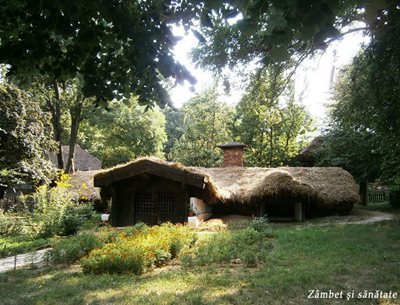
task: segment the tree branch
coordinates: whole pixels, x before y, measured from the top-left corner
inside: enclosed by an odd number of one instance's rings
[[[365,31],[369,30],[369,27],[357,27],[359,28],[354,28],[340,34],[338,37],[329,39],[326,43],[326,44],[330,44],[333,41],[342,38],[347,35],[356,32],[361,31]]]

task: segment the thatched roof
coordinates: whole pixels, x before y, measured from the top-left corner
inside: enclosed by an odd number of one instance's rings
[[[183,166],[177,163],[170,163],[154,158],[141,158],[129,163],[101,172],[94,177],[94,186],[105,186],[117,181],[142,174],[147,173],[186,183],[203,189],[209,192],[213,202],[237,202],[248,203],[261,198],[275,198],[284,197],[309,198],[318,204],[331,207],[347,204],[359,203],[358,186],[351,175],[346,171],[337,167],[315,167],[311,168],[295,167],[268,168],[244,167],[204,168]]]
[[[90,200],[100,199],[100,188],[94,187],[93,182],[93,177],[101,171],[99,170],[94,170],[90,171],[78,171],[71,175],[71,181],[70,179],[71,189],[81,198],[85,197]]]
[[[269,199],[273,199],[281,197],[288,198],[292,197],[301,198],[309,198],[318,204],[333,207],[346,203],[353,204],[359,202],[358,186],[351,175],[346,171],[340,168],[334,167],[292,167],[270,168],[260,168],[232,167],[230,168],[203,168],[199,170],[206,173],[211,177],[210,184],[212,184],[217,198],[222,201],[249,202],[263,198]]]
[[[84,149],[82,149],[77,143],[75,147],[74,164],[74,169],[77,171],[89,171],[101,169],[102,165],[101,160],[94,156]],[[68,159],[69,149],[69,145],[63,145],[61,148],[62,152],[63,162],[66,163]],[[57,156],[54,152],[49,155],[50,160],[53,164],[53,165],[57,167]]]
[[[182,182],[186,184],[201,188],[204,188],[206,183],[208,182],[207,175],[191,170],[187,167],[185,167],[178,163],[172,163],[164,161],[154,157],[143,157],[127,163],[119,165],[107,170],[102,171],[94,176],[94,186],[100,187],[111,184],[111,183],[143,174],[150,174],[170,179],[175,181]]]
[[[324,143],[324,138],[321,136],[317,136],[312,140],[310,144],[301,151],[295,158],[302,166],[314,166],[316,162],[316,153]]]

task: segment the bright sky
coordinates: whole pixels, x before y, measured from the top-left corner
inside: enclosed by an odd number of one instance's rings
[[[334,43],[322,54],[306,60],[297,69],[295,82],[296,94],[298,100],[301,95],[301,101],[315,120],[316,127],[321,130],[325,124],[327,116],[327,103],[329,99],[329,95],[332,71],[334,68],[334,79],[339,69],[344,65],[348,64],[360,48],[363,43],[367,43],[369,39],[358,32],[347,35],[340,41]],[[196,78],[198,82],[195,86],[195,92],[191,92],[189,84],[185,82],[185,85],[179,85],[171,90],[170,93],[174,105],[179,108],[187,101],[197,93],[202,91],[213,85],[214,80],[211,74],[198,68],[190,61],[189,56],[190,50],[198,43],[196,38],[190,33],[185,35],[184,30],[178,28],[174,30],[174,35],[185,36],[176,46],[174,52],[177,60],[186,66]],[[229,96],[222,94],[221,99],[233,105],[239,101],[243,93],[240,89],[233,90]]]

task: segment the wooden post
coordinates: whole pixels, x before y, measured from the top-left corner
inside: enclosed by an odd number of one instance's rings
[[[266,211],[266,203],[263,199],[260,204],[259,211],[259,217],[265,217]]]
[[[367,206],[368,200],[367,195],[368,197],[368,180],[365,179],[361,181],[359,185],[360,187],[360,192],[361,201],[361,205],[366,206]]]
[[[302,202],[295,202],[294,207],[294,219],[297,221],[303,221],[304,219],[304,213],[303,206]]]

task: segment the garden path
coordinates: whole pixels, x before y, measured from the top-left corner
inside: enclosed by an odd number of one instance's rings
[[[33,252],[22,254],[17,255],[16,258],[16,262],[15,260],[15,256],[8,257],[0,259],[0,273],[3,273],[14,269],[14,265],[16,268],[23,267],[29,265],[35,265],[41,263],[45,261],[45,253],[50,249],[48,248],[49,249],[44,249]]]

